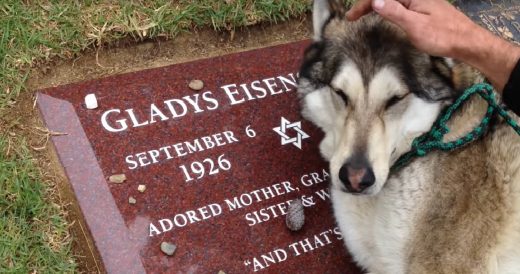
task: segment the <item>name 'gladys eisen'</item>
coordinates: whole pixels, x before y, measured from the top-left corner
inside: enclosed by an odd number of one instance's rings
[[[205,91],[205,92],[188,95],[180,98],[174,98],[163,101],[159,103],[152,103],[143,111],[138,113],[146,113],[146,115],[138,115],[133,108],[123,110],[116,108],[105,111],[101,116],[101,123],[104,129],[113,133],[125,131],[131,128],[143,127],[152,124],[173,119],[180,119],[190,113],[194,114],[217,110],[221,106],[215,95],[212,91]],[[272,77],[241,84],[230,84],[219,87],[219,90],[224,92],[228,100],[228,104],[232,106],[242,104],[250,101],[257,100],[290,92],[295,91],[297,83],[295,75],[292,72],[283,76]]]

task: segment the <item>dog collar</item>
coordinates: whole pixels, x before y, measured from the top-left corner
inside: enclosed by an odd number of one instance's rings
[[[400,157],[391,167],[390,172],[393,173],[398,171],[409,163],[415,158],[422,157],[435,150],[447,151],[451,151],[467,145],[472,142],[481,138],[486,133],[492,118],[497,114],[501,117],[520,135],[520,127],[507,112],[502,106],[498,104],[492,86],[486,83],[479,83],[465,90],[463,94],[451,105],[444,110],[428,132],[414,139],[412,143],[411,150]],[[446,123],[451,119],[454,112],[460,108],[471,96],[476,94],[480,95],[483,99],[487,101],[488,105],[487,111],[481,122],[471,131],[464,136],[454,141],[448,142],[443,142],[443,138],[450,130]]]

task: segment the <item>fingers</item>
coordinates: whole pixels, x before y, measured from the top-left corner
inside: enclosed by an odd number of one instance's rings
[[[373,5],[377,4],[376,3],[376,2],[380,3],[382,1],[368,0],[358,0],[346,14],[347,20],[352,21],[358,20],[361,17],[369,13],[373,10]],[[408,8],[410,5],[412,0],[398,0],[404,7]]]
[[[394,0],[374,0],[372,4],[372,8],[383,17],[392,22],[400,26],[406,30],[410,28],[415,23],[419,21],[419,14],[413,11],[406,9],[408,8],[402,5],[406,5],[411,2],[402,0],[398,1]]]
[[[358,0],[353,6],[346,14],[347,18],[347,20],[352,21],[354,21],[367,14],[372,10],[372,0]]]
[[[409,9],[412,1],[413,0],[396,0],[400,3],[405,7],[408,9],[408,7]]]

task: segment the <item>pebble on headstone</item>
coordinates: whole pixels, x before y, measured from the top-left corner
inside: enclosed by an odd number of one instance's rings
[[[167,242],[162,242],[160,247],[162,252],[167,255],[170,256],[172,256],[175,252],[177,247],[175,246],[177,245]]]
[[[94,109],[98,108],[98,104],[97,99],[95,95],[96,94],[87,94],[85,98],[85,105],[87,109]]]
[[[134,197],[129,197],[129,204],[136,204],[137,201],[136,200]]]
[[[223,271],[221,270],[217,273],[220,274],[227,274]]]
[[[193,90],[198,91],[202,90],[204,88],[204,84],[202,80],[193,80],[189,82],[189,88]]]
[[[286,216],[286,225],[289,230],[294,231],[299,231],[303,226],[305,222],[304,207],[301,200],[299,199],[293,199],[288,208],[288,212]]]
[[[124,174],[117,174],[109,177],[109,181],[112,183],[120,184],[126,181],[126,175]]]
[[[144,193],[146,190],[146,185],[141,184],[141,185],[138,186],[138,191],[142,193]]]

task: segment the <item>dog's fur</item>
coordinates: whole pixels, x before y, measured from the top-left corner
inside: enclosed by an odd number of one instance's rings
[[[416,50],[407,40],[405,35],[400,29],[372,14],[356,22],[347,22],[344,18],[345,9],[334,1],[316,0],[314,4],[314,42],[306,52],[300,73],[299,88],[304,116],[326,132],[320,147],[323,157],[330,161],[332,202],[335,216],[349,250],[358,264],[371,273],[520,273],[520,139],[510,127],[498,120],[484,138],[451,153],[433,152],[415,160],[396,174],[389,174],[390,167],[402,154],[409,150],[413,139],[429,129],[443,108],[466,87],[478,79],[478,74],[468,67],[449,59],[431,57]],[[355,195],[348,192],[338,176],[339,169],[348,159],[357,155],[365,157],[372,168],[376,179],[374,185]],[[445,137],[445,141],[454,140],[468,132],[479,122],[487,108],[482,99],[472,99],[450,122],[451,132]]]

